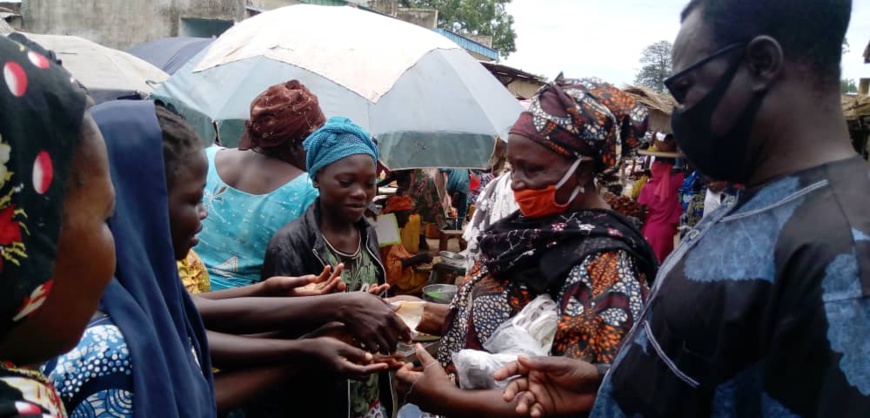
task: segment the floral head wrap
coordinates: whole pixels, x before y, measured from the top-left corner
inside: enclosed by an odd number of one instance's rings
[[[510,132],[540,143],[555,152],[566,157],[577,158],[584,156],[594,157],[600,170],[615,167],[628,149],[637,147],[648,126],[648,110],[632,96],[607,83],[590,79],[564,79],[561,74],[554,82],[543,87],[532,99],[528,109],[522,113]]]

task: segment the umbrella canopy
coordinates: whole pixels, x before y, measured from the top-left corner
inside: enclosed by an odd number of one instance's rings
[[[149,63],[171,75],[176,72],[201,51],[209,46],[215,40],[211,38],[180,37],[171,37],[157,40],[139,45],[128,50],[129,53]]]
[[[26,37],[45,48],[54,52],[69,72],[88,89],[95,102],[99,103],[133,95],[146,96],[155,89],[151,85],[169,79],[167,74],[150,64],[125,52],[112,49],[84,39],[72,36],[40,35],[27,33]]]
[[[4,19],[0,19],[0,35],[3,35],[11,33],[15,31]]]
[[[522,109],[516,99],[476,60],[456,44],[433,31],[371,12],[349,7],[294,5],[261,14],[234,26],[180,70],[155,92],[155,97],[174,104],[206,138],[218,137],[224,145],[235,146],[240,138],[252,100],[269,86],[296,78],[317,94],[326,116],[348,116],[378,138],[383,163],[391,169],[431,167],[485,167],[494,148],[497,136],[505,137]]]

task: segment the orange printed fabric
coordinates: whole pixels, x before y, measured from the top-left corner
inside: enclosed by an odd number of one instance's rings
[[[595,364],[608,364],[612,362],[621,343],[640,314],[648,293],[644,280],[637,272],[633,258],[624,251],[618,250],[597,253],[589,256],[571,270],[560,292],[554,296],[559,309],[559,323],[552,349],[552,355],[579,359]],[[448,318],[448,325],[439,349],[439,360],[452,371],[452,354],[464,349],[483,349],[482,345],[502,323],[518,313],[538,295],[516,283],[496,279],[478,264],[472,274],[460,288]]]

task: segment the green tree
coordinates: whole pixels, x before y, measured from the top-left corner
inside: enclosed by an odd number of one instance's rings
[[[671,55],[672,45],[669,41],[660,41],[645,48],[639,61],[643,66],[637,74],[635,82],[636,84],[647,87],[659,92],[665,92],[665,88],[664,81],[671,75],[672,67]]]
[[[853,94],[858,93],[858,87],[854,79],[845,79],[841,81],[841,94]]]
[[[416,8],[429,8],[438,10],[438,26],[443,29],[449,30],[462,35],[493,36],[493,47],[504,59],[516,50],[515,42],[516,34],[513,27],[514,19],[506,10],[506,6],[512,0],[399,0],[399,5],[403,7]]]

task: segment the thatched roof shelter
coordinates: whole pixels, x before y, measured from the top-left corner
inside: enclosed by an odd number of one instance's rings
[[[864,56],[865,64],[870,63],[870,42],[868,42],[868,44],[864,51]]]
[[[870,117],[870,96],[864,95],[856,95],[852,96],[843,96],[841,101],[844,113],[847,120],[851,121],[868,117]]]
[[[638,101],[649,109],[650,113],[650,129],[658,132],[671,133],[670,118],[673,109],[677,104],[670,94],[665,94],[659,93],[649,88],[640,86],[628,86],[622,90],[636,97]]]
[[[658,111],[670,115],[673,109],[676,105],[676,101],[668,94],[659,93],[647,87],[639,86],[629,86],[624,89],[624,91],[634,96],[651,111]]]
[[[855,149],[866,158],[870,158],[869,150],[870,152],[870,96],[860,94],[853,96],[843,96],[842,103],[844,114],[847,120],[848,127]]]
[[[6,35],[15,31],[5,20],[1,19],[0,20],[0,35]]]

